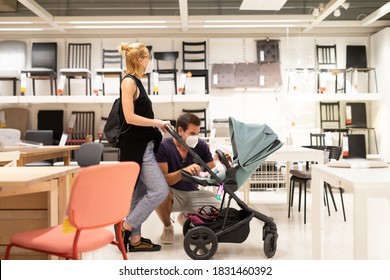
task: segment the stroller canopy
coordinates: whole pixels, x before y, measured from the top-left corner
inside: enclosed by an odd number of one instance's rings
[[[243,184],[260,165],[264,162],[268,155],[279,149],[282,145],[278,138],[277,134],[268,126],[265,124],[246,124],[236,120],[230,116],[229,121],[229,128],[234,161],[241,167],[237,169],[236,179],[239,187]]]

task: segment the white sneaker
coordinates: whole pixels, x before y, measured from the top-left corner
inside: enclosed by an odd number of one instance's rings
[[[177,220],[177,222],[182,226],[183,226],[185,222],[187,219],[187,218],[183,212],[182,212],[178,215]]]
[[[161,243],[166,244],[172,244],[174,241],[174,229],[172,223],[170,226],[166,227],[163,228],[163,232],[160,238]]]

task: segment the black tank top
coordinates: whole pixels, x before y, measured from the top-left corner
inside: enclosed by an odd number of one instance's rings
[[[136,85],[139,90],[139,95],[134,102],[134,113],[145,118],[154,119],[154,114],[151,101],[146,92],[142,83],[139,79],[131,75],[127,75],[122,79],[131,78],[136,82]],[[140,126],[133,125],[120,137],[126,138],[139,139],[143,139],[147,141],[153,140],[155,131],[153,127],[146,127]],[[124,119],[123,112],[122,113],[123,120]],[[121,97],[122,99],[122,94]]]

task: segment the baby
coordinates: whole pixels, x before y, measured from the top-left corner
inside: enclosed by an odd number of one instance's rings
[[[226,170],[226,167],[221,163],[217,154],[214,154],[213,159],[214,159],[215,167],[211,170],[216,174],[217,174]],[[198,174],[198,176],[203,178],[210,177],[210,176],[209,172],[201,171]]]

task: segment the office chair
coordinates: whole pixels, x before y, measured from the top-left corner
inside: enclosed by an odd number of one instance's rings
[[[182,44],[183,66],[182,71],[185,73],[191,72],[191,77],[203,77],[205,81],[205,93],[208,94],[209,92],[209,78],[206,59],[206,41],[200,42],[187,42],[183,41]]]
[[[4,259],[9,259],[12,247],[17,247],[29,250],[46,253],[67,259],[79,259],[79,255],[85,252],[93,251],[110,244],[116,245],[122,254],[123,259],[127,261],[126,249],[124,246],[121,233],[120,234],[122,220],[128,213],[134,189],[139,172],[139,165],[134,162],[123,162],[117,164],[97,165],[84,168],[80,170],[75,179],[72,188],[67,209],[69,222],[74,232],[69,232],[63,233],[65,229],[62,224],[57,226],[13,234],[10,238],[10,242],[7,247],[5,252]],[[119,241],[115,241],[115,236],[107,227],[116,224],[116,235]]]
[[[77,152],[76,156],[77,164],[81,167],[85,167],[93,165],[99,165],[102,157],[104,146],[102,143],[83,143]]]
[[[71,91],[70,82],[71,79],[85,79],[86,85],[85,90],[87,95],[92,95],[91,74],[91,43],[83,43],[79,44],[73,43],[69,43],[68,46],[67,64],[67,68],[60,69],[60,75],[65,76],[67,80],[68,88],[68,94],[71,95]]]
[[[337,69],[337,56],[336,45],[316,45],[317,64],[318,70],[318,75],[317,88],[319,93],[322,93],[326,91],[326,86],[321,80],[321,74],[330,74],[335,77],[335,91],[336,93],[340,92],[345,93],[345,85],[346,81],[345,77],[346,69]],[[339,74],[343,74],[343,87],[339,88],[338,77]]]
[[[51,95],[55,95],[56,90],[57,86],[57,43],[39,43],[35,42],[32,44],[31,61],[31,69],[23,69],[20,73],[25,73],[27,78],[30,78],[32,81],[33,93],[34,97],[36,95],[35,80],[49,80],[50,84],[50,89]]]
[[[13,89],[13,95],[16,96],[17,86],[17,82],[21,77],[21,70],[26,68],[27,54],[27,46],[25,42],[19,41],[6,40],[4,41],[0,41],[0,81],[12,81]]]
[[[25,140],[30,141],[37,144],[48,145],[53,145],[53,131],[51,130],[27,130],[25,136]],[[45,161],[34,162],[26,164],[26,166],[49,166],[53,165],[53,161],[51,160],[43,160]]]
[[[102,92],[104,96],[105,94],[105,78],[118,78],[119,80],[119,86],[118,93],[119,95],[121,80],[122,80],[123,70],[123,58],[121,54],[120,54],[118,50],[110,49],[103,49],[102,52],[102,68],[96,69],[96,75],[100,75],[102,78]],[[118,67],[113,67],[113,66],[117,66]]]
[[[154,52],[154,58],[156,61],[156,67],[155,71],[159,74],[159,81],[173,81],[174,83],[174,91],[176,95],[177,93],[177,68],[176,63],[178,58],[179,52],[175,51],[170,51],[172,52]]]

